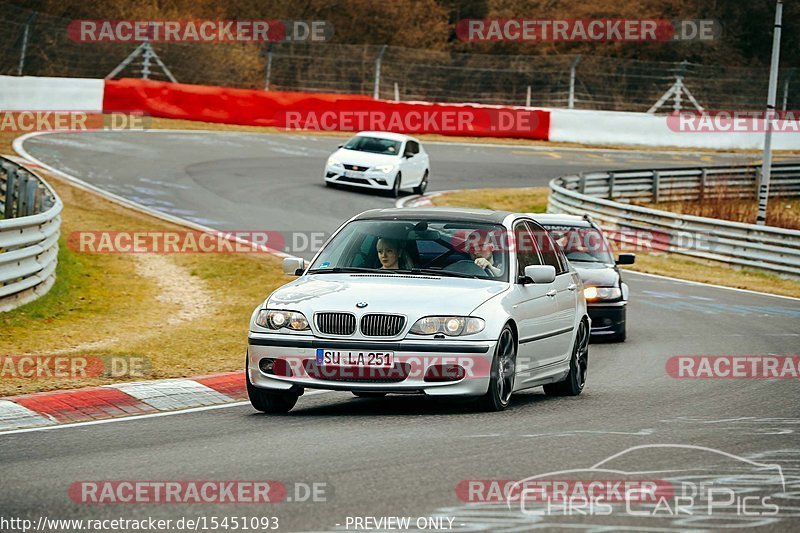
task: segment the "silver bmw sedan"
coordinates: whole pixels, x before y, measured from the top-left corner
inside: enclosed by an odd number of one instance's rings
[[[329,239],[308,266],[299,258],[284,259],[284,272],[300,277],[274,291],[251,315],[246,369],[249,398],[255,410],[279,414],[291,410],[306,388],[350,391],[357,396],[377,397],[392,393],[421,393],[431,396],[474,396],[482,409],[500,411],[508,406],[513,392],[542,385],[548,395],[579,395],[584,388],[588,365],[588,339],[591,325],[579,275],[539,224],[525,214],[471,209],[433,208],[367,210],[347,221]]]

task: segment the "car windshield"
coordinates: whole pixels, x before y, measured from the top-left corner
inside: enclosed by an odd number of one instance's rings
[[[344,146],[345,149],[359,151],[389,155],[399,155],[401,142],[389,139],[365,136],[355,136],[348,141]]]
[[[601,232],[595,228],[560,225],[544,225],[553,239],[561,248],[570,262],[590,262],[614,264],[614,260],[607,240]]]
[[[505,234],[504,226],[482,223],[446,220],[357,220],[349,223],[327,243],[309,269],[309,273],[368,272],[398,273],[414,275],[437,275],[451,277],[485,279],[503,281],[508,280],[508,247],[491,244],[491,236]]]

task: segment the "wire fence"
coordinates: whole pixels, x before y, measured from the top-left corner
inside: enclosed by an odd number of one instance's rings
[[[467,54],[384,46],[325,43],[151,43],[148,53],[131,54],[141,48],[138,43],[79,43],[68,38],[67,25],[71,21],[6,5],[0,13],[0,74],[104,78],[116,70],[115,77],[139,77],[188,83],[275,90],[375,94],[384,99],[460,102],[627,111],[647,111],[672,89],[659,111],[668,113],[676,107],[676,91],[680,97],[678,107],[692,107],[690,94],[705,110],[760,110],[765,108],[769,69],[694,64],[685,62],[662,62],[627,60],[597,56],[551,56]],[[794,109],[798,106],[796,69],[783,68],[779,74],[778,108]],[[116,68],[129,59],[123,69]]]

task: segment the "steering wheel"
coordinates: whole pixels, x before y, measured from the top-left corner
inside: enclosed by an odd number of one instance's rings
[[[479,267],[472,261],[468,260],[460,260],[443,268],[443,270],[460,273],[471,275],[486,276],[487,274],[486,270]]]

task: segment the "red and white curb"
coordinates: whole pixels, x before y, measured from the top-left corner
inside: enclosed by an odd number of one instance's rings
[[[247,399],[245,376],[243,372],[231,372],[222,374],[186,379],[169,379],[127,383],[71,390],[36,393],[0,399],[0,432],[18,429],[30,428],[156,413],[231,403]]]

